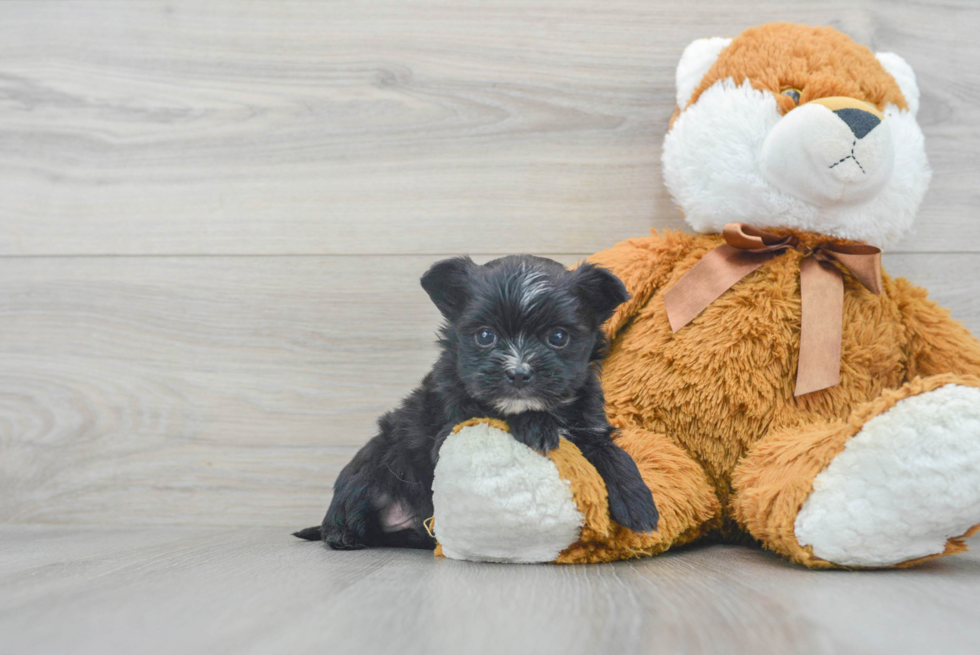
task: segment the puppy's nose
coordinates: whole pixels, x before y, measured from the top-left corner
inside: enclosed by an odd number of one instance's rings
[[[526,364],[518,367],[505,370],[505,375],[513,386],[517,388],[523,388],[533,380],[534,372]]]
[[[868,111],[856,108],[841,108],[833,112],[850,128],[856,139],[861,139],[874,129],[881,121],[878,117]]]

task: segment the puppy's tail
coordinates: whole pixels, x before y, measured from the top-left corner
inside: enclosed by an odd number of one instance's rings
[[[318,541],[322,540],[321,526],[318,525],[304,529],[294,533],[293,536],[303,539],[313,541]]]

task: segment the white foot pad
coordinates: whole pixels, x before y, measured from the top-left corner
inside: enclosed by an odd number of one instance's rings
[[[479,561],[518,562],[552,562],[566,548],[578,539],[584,519],[573,499],[569,483],[561,478],[554,463],[525,445],[518,442],[507,432],[485,424],[466,427],[449,436],[441,448],[433,482],[433,498],[435,513],[435,533],[446,557]]]
[[[980,521],[980,389],[950,384],[938,389],[899,401],[892,409],[868,421],[824,471],[815,478],[813,489],[795,520],[795,533],[799,544],[811,546],[818,557],[840,565],[871,567],[887,566],[943,552],[947,539],[964,533]]]

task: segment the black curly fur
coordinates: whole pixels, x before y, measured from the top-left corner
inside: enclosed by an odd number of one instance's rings
[[[629,295],[621,281],[608,271],[587,263],[569,272],[561,264],[544,258],[523,255],[500,258],[480,267],[465,257],[438,262],[422,277],[422,285],[447,320],[440,331],[441,355],[432,370],[398,408],[379,418],[379,432],[356,455],[337,477],[333,499],[321,526],[293,533],[299,538],[324,541],[336,550],[383,546],[434,548],[435,542],[421,523],[433,513],[431,484],[440,446],[456,424],[474,417],[493,417],[507,421],[515,438],[542,453],[557,447],[560,432],[579,447],[607,484],[611,517],[618,523],[641,533],[656,529],[658,514],[650,490],[643,482],[633,459],[613,443],[614,430],[607,421],[599,378],[599,363],[608,345],[599,327]],[[547,341],[560,328],[570,336],[567,344],[558,348]],[[475,336],[485,329],[497,336],[493,346],[479,345]],[[516,365],[524,376],[524,385],[514,383]]]

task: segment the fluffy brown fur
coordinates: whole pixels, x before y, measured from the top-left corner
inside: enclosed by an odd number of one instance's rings
[[[830,241],[827,236],[796,232],[801,247],[771,259],[720,296],[687,326],[673,334],[664,309],[663,294],[707,253],[724,242],[721,236],[669,232],[626,241],[589,259],[619,276],[632,296],[605,325],[612,347],[604,366],[603,384],[611,423],[621,431],[617,443],[634,458],[657,503],[661,518],[656,535],[638,535],[605,520],[603,483],[570,448],[553,457],[561,476],[569,481],[586,523],[580,539],[561,554],[558,562],[592,562],[648,555],[709,535],[736,541],[757,540],[768,548],[812,568],[836,567],[796,541],[795,520],[813,487],[813,481],[863,425],[901,400],[952,383],[980,388],[980,342],[910,282],[883,275],[883,293],[876,297],[844,270],[844,314],[840,382],[835,387],[794,398],[800,338],[800,263],[807,248]],[[747,29],[726,47],[697,87],[690,102],[720,79],[749,80],[754,88],[773,93],[784,114],[797,104],[781,92],[788,88],[803,90],[799,102],[841,95],[884,108],[886,104],[908,107],[896,82],[868,49],[833,29],[778,23]],[[974,530],[948,540],[943,553],[898,564],[908,566],[965,549],[963,539]]]
[[[723,242],[721,236],[669,232],[623,242],[590,258],[622,279],[632,295],[605,326],[613,344],[605,364],[604,385],[611,423],[621,429],[620,445],[636,459],[644,479],[654,489],[662,519],[655,538],[613,532],[596,541],[584,538],[562,555],[569,561],[592,561],[656,553],[711,533],[730,540],[756,539],[767,547],[812,568],[834,567],[796,541],[794,522],[817,476],[869,419],[886,411],[901,399],[953,383],[980,388],[980,342],[911,283],[884,275],[884,292],[876,297],[844,270],[844,313],[840,384],[818,392],[794,398],[800,335],[800,263],[805,249],[829,240],[823,235],[799,232],[800,248],[775,257],[710,304],[691,324],[673,334],[665,312],[663,294],[705,255]],[[818,98],[845,96],[883,108],[888,103],[908,107],[896,82],[868,49],[832,28],[775,23],[745,30],[725,48],[693,93],[690,104],[720,79],[749,80],[755,89],[772,92],[784,114],[797,104],[780,92],[791,87],[802,91],[799,104]],[[964,550],[962,536],[949,539],[943,555]],[[931,557],[900,564],[913,565]]]
[[[980,342],[909,282],[884,275],[884,294],[876,297],[844,271],[845,291],[841,378],[839,385],[807,396],[793,397],[799,342],[799,267],[803,254],[798,249],[773,258],[710,305],[697,319],[677,333],[672,333],[664,309],[662,294],[707,252],[722,243],[721,236],[668,233],[624,242],[590,259],[619,275],[634,297],[606,324],[613,346],[605,365],[604,384],[611,421],[622,430],[621,445],[636,459],[644,478],[654,489],[662,519],[657,543],[611,543],[580,558],[591,562],[609,558],[611,547],[621,554],[650,554],[713,531],[730,540],[750,535],[768,547],[810,567],[833,567],[798,545],[793,534],[794,519],[812,487],[812,481],[867,420],[891,407],[897,400],[950,383],[980,387]],[[796,232],[803,248],[828,240],[823,236]],[[961,540],[952,538],[945,554],[961,550]],[[629,553],[632,544],[644,552]]]
[[[611,423],[621,431],[616,443],[632,456],[657,501],[661,519],[656,534],[636,534],[608,520],[604,482],[567,440],[549,454],[563,479],[568,480],[585,522],[580,539],[560,554],[558,563],[596,562],[652,555],[708,535],[736,541],[757,540],[767,547],[811,568],[836,568],[796,542],[794,521],[817,476],[867,421],[889,409],[899,400],[952,383],[980,388],[980,342],[910,282],[883,275],[884,293],[875,297],[843,269],[845,293],[841,382],[832,388],[797,398],[793,394],[799,343],[799,266],[803,253],[795,249],[772,259],[720,297],[682,331],[672,334],[664,309],[663,294],[705,254],[722,243],[722,236],[669,232],[627,241],[590,258],[622,279],[633,296],[605,325],[612,342],[603,380]],[[905,567],[966,550],[962,540],[974,531],[948,540],[944,553],[900,564]],[[803,249],[828,238],[797,232]]]
[[[727,46],[696,89],[689,104],[696,102],[702,92],[721,79],[732,78],[740,82],[748,77],[754,88],[772,92],[784,113],[794,108],[797,103],[780,93],[788,87],[802,90],[799,105],[819,97],[845,96],[870,102],[882,110],[888,102],[902,109],[907,107],[906,101],[894,79],[883,67],[868,48],[855,42],[844,34],[830,27],[817,27],[788,23],[770,23],[745,30]]]

